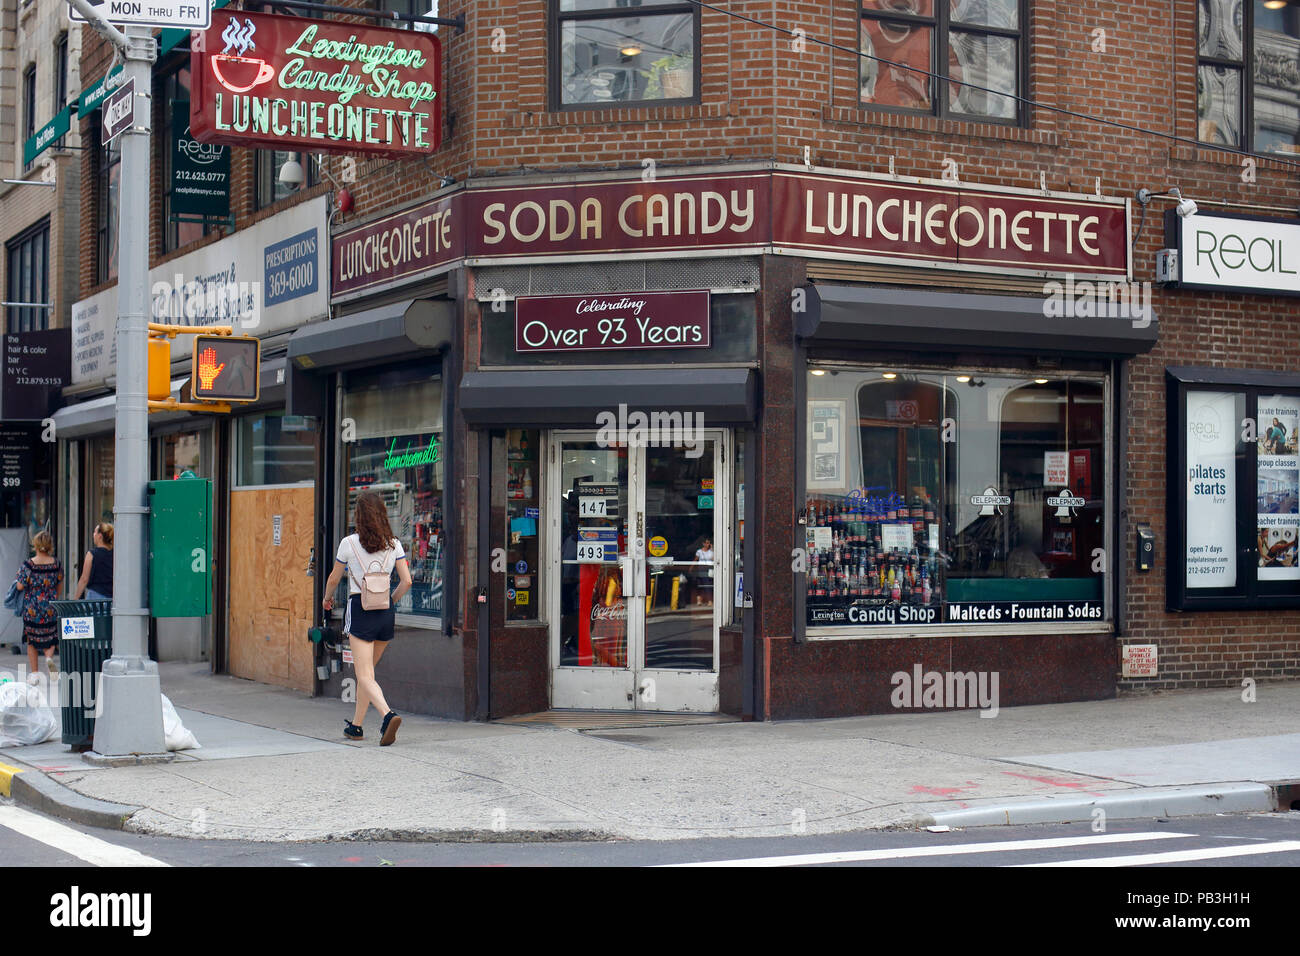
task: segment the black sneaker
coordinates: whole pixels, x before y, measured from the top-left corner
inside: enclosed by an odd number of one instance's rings
[[[402,721],[401,717],[391,710],[384,718],[381,727],[381,735],[380,746],[389,746],[395,741],[397,733]]]
[[[347,738],[355,740],[362,740],[364,735],[362,727],[358,726],[347,720],[345,724],[344,734]]]

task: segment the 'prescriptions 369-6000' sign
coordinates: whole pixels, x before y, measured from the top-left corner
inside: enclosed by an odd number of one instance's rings
[[[192,37],[192,132],[201,141],[282,148],[291,143],[317,151],[366,152],[402,155],[433,152],[439,146],[441,126],[441,52],[439,39],[433,34],[240,11],[213,11],[211,28]]]

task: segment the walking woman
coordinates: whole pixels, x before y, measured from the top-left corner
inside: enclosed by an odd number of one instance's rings
[[[93,535],[94,547],[86,554],[74,599],[80,600],[84,596],[91,600],[111,600],[113,592],[113,525],[106,522],[102,522],[94,528]]]
[[[23,637],[27,645],[30,676],[38,674],[38,650],[43,652],[47,662],[47,668],[53,673],[53,656],[57,641],[57,619],[50,602],[59,598],[64,576],[62,567],[52,554],[54,541],[48,531],[39,531],[31,541],[36,554],[21,566],[16,581],[17,588],[24,593],[23,613],[24,627]]]
[[[411,589],[412,581],[408,563],[401,544],[392,533],[383,499],[378,493],[367,491],[360,494],[356,501],[355,532],[342,540],[333,569],[325,585],[325,597],[321,605],[328,614],[333,608],[333,596],[344,574],[349,577],[349,597],[344,620],[344,633],[348,636],[357,678],[356,706],[353,720],[347,721],[343,734],[354,741],[363,739],[362,723],[371,704],[382,716],[380,746],[392,745],[402,719],[390,709],[374,676],[374,670],[394,634],[394,605]],[[387,583],[396,569],[400,584],[391,594],[386,609],[368,610],[362,607],[362,581],[369,575],[381,574]]]

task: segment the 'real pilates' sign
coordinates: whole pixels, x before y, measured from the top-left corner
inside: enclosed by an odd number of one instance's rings
[[[209,30],[193,33],[191,61],[191,133],[201,142],[284,149],[296,146],[315,152],[377,153],[398,156],[434,152],[441,142],[441,43],[435,34],[240,11],[215,10]]]

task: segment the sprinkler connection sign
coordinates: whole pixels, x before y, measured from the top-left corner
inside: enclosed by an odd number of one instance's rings
[[[216,10],[209,30],[192,35],[191,132],[199,141],[283,149],[293,145],[316,151],[402,155],[431,153],[439,147],[441,134],[441,46],[434,34],[239,11]]]

